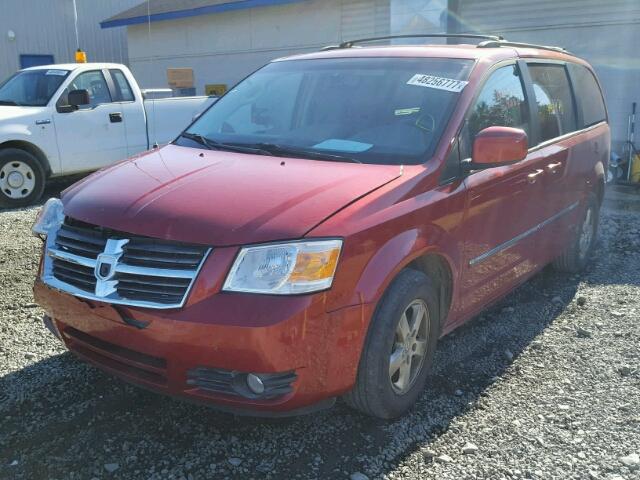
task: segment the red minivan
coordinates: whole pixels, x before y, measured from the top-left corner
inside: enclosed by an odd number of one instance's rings
[[[174,142],[90,175],[44,205],[33,229],[46,242],[34,294],[47,313],[45,324],[77,356],[126,380],[162,393],[213,404],[229,411],[259,415],[297,414],[332,405],[337,397],[367,414],[390,419],[407,412],[424,389],[438,339],[474,316],[551,262],[562,270],[579,271],[587,263],[594,246],[610,148],[610,132],[602,93],[590,65],[559,48],[508,42],[498,37],[468,36],[481,43],[458,45],[371,45],[371,40],[348,42],[319,52],[275,60],[243,80],[198,118]]]

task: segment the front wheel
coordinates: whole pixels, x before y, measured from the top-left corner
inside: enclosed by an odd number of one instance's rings
[[[575,236],[566,250],[553,262],[554,268],[560,271],[576,273],[584,269],[588,263],[593,253],[596,243],[599,221],[599,203],[595,193],[590,193],[587,199],[586,206],[577,226]]]
[[[424,389],[439,333],[439,313],[437,292],[430,280],[424,273],[415,270],[407,269],[401,272],[392,283],[383,297],[371,323],[362,355],[354,387],[344,398],[347,404],[369,415],[385,419],[395,418],[407,412],[414,404]]]
[[[29,205],[37,201],[41,196],[44,190],[45,180],[45,173],[39,161],[31,154],[23,150],[12,148],[0,150],[0,206],[3,207],[15,208]]]

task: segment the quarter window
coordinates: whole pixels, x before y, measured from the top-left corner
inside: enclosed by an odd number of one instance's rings
[[[537,107],[537,114],[540,126],[540,143],[573,131],[577,128],[571,90],[564,65],[550,65],[530,64],[529,68]]]
[[[114,80],[117,93],[119,97],[118,101],[122,101],[126,102],[130,101],[134,101],[134,96],[131,88],[124,74],[121,70],[116,69],[112,69],[110,72]]]
[[[592,72],[584,66],[575,64],[569,64],[569,67],[577,101],[581,107],[582,111],[582,122],[581,129],[606,120],[606,113],[605,104],[600,89]]]

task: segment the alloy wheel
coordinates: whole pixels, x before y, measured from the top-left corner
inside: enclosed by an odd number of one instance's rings
[[[423,367],[427,348],[427,340],[429,333],[429,313],[426,303],[420,299],[416,299],[408,305],[399,319],[394,336],[394,341],[389,359],[389,376],[393,391],[402,396],[409,391],[418,377]]]
[[[584,259],[590,250],[595,234],[595,226],[594,222],[595,218],[593,207],[590,206],[587,210],[583,223],[580,227],[578,243],[578,252],[581,259]]]

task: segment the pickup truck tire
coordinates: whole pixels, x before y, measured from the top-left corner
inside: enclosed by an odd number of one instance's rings
[[[437,290],[428,277],[422,272],[411,269],[405,269],[399,273],[388,288],[380,302],[371,322],[361,357],[354,388],[342,398],[348,405],[368,415],[384,419],[392,419],[401,416],[411,408],[423,392],[439,335],[439,306]]]
[[[599,220],[599,202],[597,197],[594,193],[590,193],[587,198],[586,204],[579,221],[576,226],[575,237],[567,249],[553,263],[554,268],[559,271],[574,273],[579,272],[585,268],[592,256],[596,243]]]
[[[45,182],[45,172],[41,164],[37,158],[28,152],[20,149],[12,148],[0,149],[0,207],[14,208],[29,205],[37,201],[41,197],[44,190]]]

